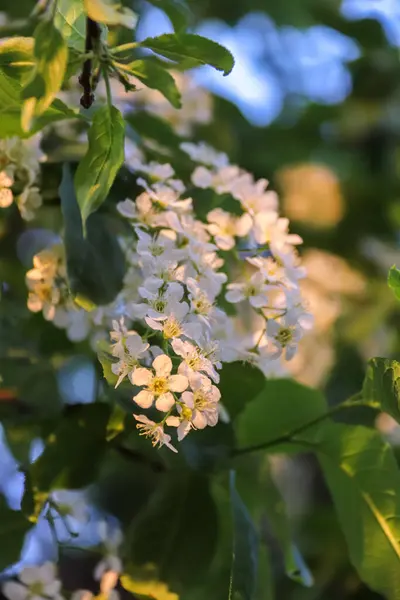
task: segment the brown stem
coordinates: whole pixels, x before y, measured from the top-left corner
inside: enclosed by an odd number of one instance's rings
[[[83,89],[83,94],[80,100],[80,104],[86,109],[90,108],[94,101],[94,97],[92,81],[92,59],[87,59],[83,65],[82,72],[79,78],[79,82]],[[100,37],[100,27],[96,22],[89,18],[86,19],[86,33],[85,52],[89,53],[93,51]]]

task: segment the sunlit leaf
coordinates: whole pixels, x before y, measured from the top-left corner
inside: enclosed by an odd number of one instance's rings
[[[25,100],[22,111],[22,127],[26,132],[30,129],[34,118],[43,114],[50,105],[61,88],[68,60],[68,49],[61,34],[51,21],[41,21],[35,30],[34,35],[35,42],[34,47],[35,65],[31,77],[25,82],[20,96]]]
[[[315,450],[327,481],[349,549],[350,558],[363,580],[373,589],[381,593],[389,600],[395,600],[400,597],[400,474],[392,451],[389,445],[382,440],[378,432],[359,426],[325,423],[325,427],[319,427],[301,436],[307,450]]]
[[[84,9],[83,0],[58,0],[55,14],[54,23],[61,33],[69,47],[73,48],[78,51],[83,52],[85,48],[86,30],[86,15]]]
[[[81,209],[82,219],[84,224],[90,214],[96,211],[106,198],[117,174],[124,160],[124,145],[125,123],[120,111],[114,107],[103,106],[96,111],[89,133],[89,146],[86,154],[80,163],[75,175],[75,186],[78,203]]]
[[[182,34],[178,36],[171,34],[164,34],[158,37],[147,38],[140,43],[140,46],[148,48],[161,55],[178,63],[183,60],[188,59],[193,60],[193,65],[209,65],[222,72],[226,75],[230,73],[234,65],[234,60],[232,54],[225,48],[219,44],[211,40],[195,34]]]
[[[137,20],[136,14],[130,9],[126,7],[123,7],[118,3],[113,2],[113,0],[83,0],[87,15],[94,21],[110,25],[122,25],[133,30]]]

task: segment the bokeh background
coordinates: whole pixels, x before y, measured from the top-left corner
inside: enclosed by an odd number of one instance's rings
[[[302,256],[308,271],[303,290],[315,319],[315,329],[304,341],[289,370],[298,381],[325,391],[332,406],[360,390],[368,358],[375,356],[398,357],[400,311],[385,282],[390,265],[400,262],[400,0],[191,0],[193,30],[226,45],[236,57],[236,67],[227,78],[205,67],[193,71],[187,89],[183,116],[170,109],[155,95],[153,113],[167,116],[176,131],[213,144],[257,177],[267,178],[280,195],[282,212],[291,219],[292,229],[303,236]],[[276,597],[280,600],[370,600],[380,597],[363,586],[348,561],[345,545],[330,505],[330,499],[313,460],[306,456],[294,459],[275,457],[271,465],[289,508],[296,539],[314,577],[316,585],[308,590],[285,578],[279,563],[274,564],[274,544],[271,548]],[[56,385],[64,403],[85,401],[94,395],[94,367],[84,350],[59,370]],[[23,478],[3,438],[0,454],[0,488],[14,508],[20,504]],[[141,13],[136,37],[140,38],[173,31],[163,12],[145,2],[133,4]],[[24,553],[24,562],[40,561],[51,554],[51,538],[45,528],[30,539]],[[34,5],[27,0],[5,1],[4,13],[0,14],[0,32],[7,33],[8,19],[22,19]],[[375,424],[393,444],[400,443],[400,433],[390,418],[382,414]],[[31,458],[41,451],[39,439],[30,449]],[[88,528],[84,535],[91,541],[96,530]],[[369,412],[358,415],[367,421],[372,418]],[[47,176],[51,179],[51,165],[47,165]],[[130,490],[128,480],[123,491]]]

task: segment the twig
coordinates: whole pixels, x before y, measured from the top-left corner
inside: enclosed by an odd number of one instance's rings
[[[86,109],[90,108],[94,101],[94,96],[92,84],[92,59],[88,58],[83,65],[82,72],[79,78],[79,82],[83,89],[83,94],[80,100],[80,104]],[[85,52],[90,54],[94,49],[100,37],[100,27],[96,22],[89,18],[86,19],[86,33]]]

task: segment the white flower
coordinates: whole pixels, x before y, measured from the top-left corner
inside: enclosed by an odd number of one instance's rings
[[[229,250],[233,248],[235,244],[235,237],[242,237],[248,234],[252,225],[252,218],[246,213],[240,217],[236,217],[229,213],[219,208],[216,208],[208,213],[207,219],[210,224],[208,226],[208,230],[213,236],[218,247],[222,250]]]
[[[215,369],[211,360],[204,355],[200,348],[195,346],[189,342],[178,339],[174,339],[171,343],[174,352],[183,359],[178,368],[178,373],[185,375],[186,377],[190,377],[194,372],[203,371],[217,383],[219,382],[219,375]]]
[[[218,423],[219,410],[218,405],[221,395],[217,387],[213,385],[208,377],[198,373],[192,373],[189,378],[191,391],[185,391],[181,397],[181,404],[178,404],[177,409],[180,414],[179,418],[174,417],[170,417],[166,420],[168,425],[178,427],[177,432],[179,442],[187,435],[191,428],[198,429],[203,429],[207,426],[214,426]]]
[[[172,314],[181,317],[188,312],[189,308],[186,302],[180,302],[183,296],[184,290],[181,284],[174,282],[169,283],[166,290],[163,292],[158,290],[158,286],[155,281],[155,291],[143,286],[139,288],[139,292],[146,302],[130,304],[127,309],[132,318],[142,318],[149,317],[152,319],[156,319],[167,317]]]
[[[291,318],[290,315],[287,315],[279,321],[271,318],[267,322],[267,336],[272,343],[274,349],[271,354],[271,359],[278,358],[281,354],[285,355],[286,360],[290,360],[295,354],[297,350],[298,342],[302,336],[302,330],[299,324],[295,318]]]
[[[231,303],[237,303],[247,299],[254,308],[261,308],[267,304],[268,299],[266,294],[269,288],[269,287],[265,282],[265,276],[260,270],[251,276],[250,280],[244,283],[236,283],[228,284],[227,289],[229,290],[225,296],[227,301]]]
[[[202,166],[197,167],[192,174],[191,179],[194,185],[201,188],[212,188],[219,194],[230,192],[240,174],[240,169],[236,166],[228,165],[216,171],[214,171]]]
[[[205,165],[212,166],[218,169],[228,166],[229,162],[228,157],[225,153],[218,152],[206,143],[202,142],[196,144],[188,142],[184,142],[180,144],[180,148],[189,155],[192,160]]]
[[[60,595],[61,583],[56,577],[56,567],[52,562],[47,562],[38,567],[25,567],[19,575],[20,582],[8,581],[3,585],[2,590],[5,596],[10,600],[39,600],[53,598],[56,600],[61,600],[62,596]]]
[[[132,375],[132,384],[140,386],[145,386],[145,388],[132,398],[137,404],[143,408],[149,408],[156,398],[156,409],[166,412],[174,405],[175,400],[172,392],[182,392],[188,387],[188,381],[187,377],[180,374],[171,375],[172,367],[172,361],[167,355],[163,354],[156,357],[152,364],[155,373],[148,369],[144,368],[137,368]]]
[[[210,299],[207,294],[200,286],[196,280],[192,278],[188,278],[186,284],[189,291],[189,296],[191,307],[191,311],[200,317],[206,325],[210,325],[208,319],[210,317],[214,307],[213,303]]]
[[[202,329],[200,323],[192,322],[185,322],[183,319],[187,311],[186,310],[180,319],[179,316],[172,314],[167,317],[166,316],[155,319],[148,317],[145,318],[147,325],[154,330],[162,331],[164,339],[172,340],[183,335],[192,339],[196,339],[201,335]],[[182,304],[178,305],[182,307]]]
[[[255,182],[250,174],[246,177],[240,177],[232,187],[231,192],[234,197],[240,201],[243,208],[252,215],[255,215],[261,212],[277,211],[278,206],[278,197],[275,191],[266,191],[269,182],[265,179],[261,179]]]
[[[272,212],[262,212],[257,214],[254,219],[254,237],[258,244],[269,244],[271,248],[272,252],[284,250],[291,246],[303,243],[302,242],[302,238],[296,234],[289,234],[288,231],[289,220],[285,218],[280,218],[276,212],[270,211]]]
[[[178,451],[170,444],[171,436],[165,433],[163,428],[161,424],[157,424],[149,419],[144,415],[133,415],[138,422],[137,427],[139,431],[139,435],[143,435],[151,438],[152,444],[155,448],[157,445],[160,447],[164,445],[174,452]]]
[[[111,369],[114,374],[119,376],[115,386],[117,388],[126,376],[132,377],[132,373],[138,364],[140,359],[144,357],[149,347],[148,343],[143,341],[140,335],[133,331],[129,331],[119,343],[123,345],[122,354],[119,355],[120,360],[117,362],[112,364]],[[115,347],[114,345],[113,354],[115,351]]]
[[[20,211],[22,218],[28,221],[33,219],[35,215],[35,211],[42,205],[42,197],[38,187],[26,187],[21,194],[16,197],[16,202]]]

